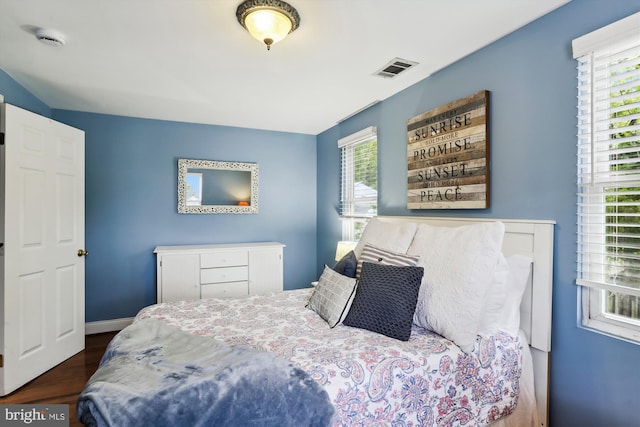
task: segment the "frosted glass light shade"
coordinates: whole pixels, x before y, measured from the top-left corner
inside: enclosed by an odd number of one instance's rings
[[[285,38],[287,34],[291,31],[292,23],[287,16],[277,11],[269,9],[264,9],[255,11],[247,15],[245,19],[245,26],[251,35],[258,40],[268,45],[276,43]]]
[[[285,38],[287,34],[297,29],[300,23],[300,17],[297,11],[289,4],[281,0],[246,0],[237,7],[236,16],[240,24],[256,39],[266,44],[268,51],[272,44],[280,41]]]

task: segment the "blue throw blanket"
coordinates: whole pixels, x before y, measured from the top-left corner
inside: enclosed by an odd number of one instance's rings
[[[153,319],[144,319],[122,330],[110,343],[95,374],[91,377],[77,401],[77,420],[88,426],[136,427],[145,426],[193,427],[198,426],[325,426],[330,424],[334,409],[326,392],[302,370],[273,354],[243,347],[233,347],[210,338],[193,335]]]

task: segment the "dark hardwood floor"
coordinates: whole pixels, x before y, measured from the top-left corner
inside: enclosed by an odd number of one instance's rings
[[[107,345],[117,332],[104,333],[86,336],[85,349],[81,352],[28,383],[12,393],[4,397],[0,397],[0,404],[69,404],[70,427],[83,426],[77,420],[75,415],[77,398],[88,380],[95,371]]]

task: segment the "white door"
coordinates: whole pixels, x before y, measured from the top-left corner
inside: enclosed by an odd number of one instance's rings
[[[75,354],[84,348],[84,276],[85,272],[84,245],[84,132],[8,104],[0,104],[0,128],[4,133],[4,144],[0,148],[0,190],[4,204],[2,212],[2,247],[0,251],[1,278],[0,309],[2,326],[0,330],[0,395],[5,395]]]

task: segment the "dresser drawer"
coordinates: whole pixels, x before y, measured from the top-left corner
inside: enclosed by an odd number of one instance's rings
[[[229,252],[211,253],[204,253],[200,255],[200,264],[201,268],[209,268],[233,266],[239,266],[248,265],[248,251],[227,251]]]
[[[201,285],[213,283],[235,282],[242,281],[248,281],[248,266],[238,266],[236,267],[206,268],[200,269],[200,281]]]
[[[203,285],[201,287],[201,298],[218,298],[241,297],[248,295],[248,281],[244,281],[242,282],[219,283]]]

